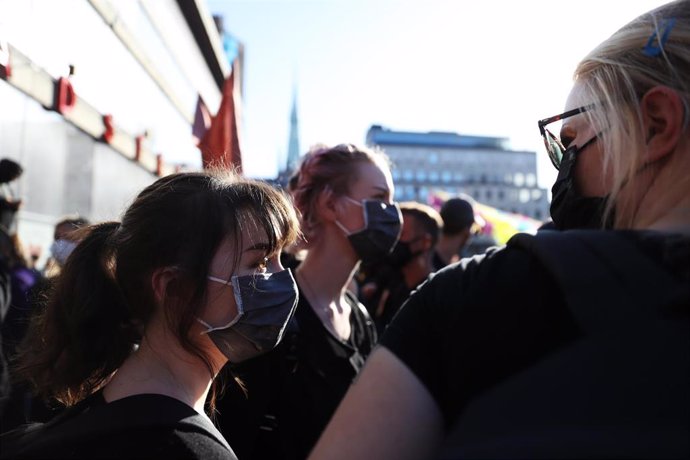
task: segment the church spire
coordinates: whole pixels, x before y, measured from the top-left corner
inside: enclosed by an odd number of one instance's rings
[[[290,172],[295,170],[299,164],[300,153],[298,125],[297,104],[297,92],[295,88],[293,91],[293,100],[290,118],[290,132],[287,159],[287,171]]]

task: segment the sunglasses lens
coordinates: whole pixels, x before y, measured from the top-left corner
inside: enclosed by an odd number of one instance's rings
[[[559,139],[554,136],[549,130],[545,130],[544,142],[550,159],[555,168],[558,170],[560,166],[563,156],[565,150],[562,144]]]

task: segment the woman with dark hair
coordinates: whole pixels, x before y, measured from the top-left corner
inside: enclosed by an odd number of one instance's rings
[[[204,411],[213,412],[216,393],[214,378],[227,361],[238,363],[270,350],[280,341],[284,327],[295,310],[297,291],[291,272],[281,268],[277,257],[284,246],[293,242],[298,232],[296,215],[288,199],[270,185],[224,173],[180,173],[161,178],[141,192],[119,222],[112,222],[86,227],[59,276],[45,311],[34,317],[12,375],[28,380],[40,396],[52,397],[70,407],[46,424],[4,434],[1,439],[3,458],[235,458],[235,454]]]

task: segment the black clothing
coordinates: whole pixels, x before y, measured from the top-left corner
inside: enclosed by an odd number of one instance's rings
[[[490,248],[499,246],[496,240],[490,235],[482,233],[471,235],[464,245],[459,251],[459,258],[465,258],[481,254]],[[434,271],[438,271],[448,265],[435,250],[432,260],[432,266]]]
[[[28,431],[22,427],[0,435],[0,458],[81,458],[85,459],[100,458],[195,459],[237,459],[231,448],[210,421],[182,402],[167,396],[152,394],[135,395],[107,403],[99,392],[66,410],[48,423],[29,425]]]
[[[434,271],[436,271],[440,270],[448,265],[440,256],[435,250],[433,255],[432,262],[432,266]]]
[[[0,331],[11,302],[11,277],[10,270],[4,257],[0,257]],[[2,337],[0,333],[0,416],[2,416],[6,403],[11,391],[9,369],[2,346]],[[6,237],[4,231],[0,228],[0,238]]]
[[[17,265],[11,271],[11,294],[12,302],[2,324],[2,351],[7,361],[11,362],[15,356],[18,347],[26,334],[31,318],[36,309],[42,308],[41,300],[49,289],[49,280],[42,275],[36,270],[28,268],[22,265]],[[39,397],[33,396],[29,385],[25,382],[13,382],[10,387],[9,395],[3,412],[0,416],[0,432],[4,432],[30,422],[44,422],[49,420],[59,412],[47,404]]]
[[[655,245],[651,241],[638,245],[639,238],[624,238],[620,232],[578,231],[540,231],[538,236],[520,234],[510,239],[507,246],[529,251],[546,267],[559,287],[570,311],[583,333],[581,337],[482,393],[464,409],[446,437],[440,459],[475,458],[690,458],[690,295],[690,237],[653,234],[651,239],[663,242],[661,255],[670,265],[665,267],[639,249]]]
[[[391,321],[417,285],[422,283],[427,278],[423,278],[412,287],[408,287],[403,275],[398,269],[395,276],[390,277],[387,284],[378,288],[378,292],[374,295],[368,308],[370,313],[374,320],[377,330],[379,336],[383,333],[386,327]]]
[[[342,342],[327,330],[300,291],[298,306],[281,342],[272,352],[242,364],[228,367],[230,371],[241,379],[246,389],[246,396],[237,386],[226,388],[227,393],[217,401],[219,427],[242,459],[305,459],[314,445],[375,344],[377,337],[374,325],[365,308],[348,292],[347,299],[352,309],[350,320],[352,330],[349,341]]]
[[[534,255],[524,249],[509,247],[488,249],[486,254],[463,260],[436,273],[413,294],[383,335],[380,341],[412,370],[432,394],[443,414],[447,425],[452,424],[470,401],[483,392],[581,337],[582,331],[570,312],[556,283]],[[664,266],[670,272],[688,276],[689,256],[668,251],[664,244],[667,239],[664,234],[640,232],[616,232],[623,238],[628,238],[646,255]]]

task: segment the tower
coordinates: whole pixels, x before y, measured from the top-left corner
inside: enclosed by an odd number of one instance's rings
[[[290,131],[288,149],[286,171],[289,174],[297,168],[299,163],[300,152],[298,126],[297,103],[297,95],[296,90],[293,93],[293,101],[290,118]]]

